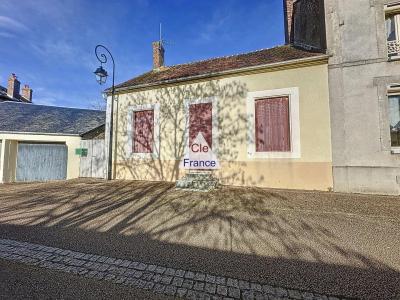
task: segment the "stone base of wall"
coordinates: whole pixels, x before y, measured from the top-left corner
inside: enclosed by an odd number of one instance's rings
[[[254,186],[268,188],[318,190],[328,191],[333,189],[332,170],[332,164],[329,162],[300,162],[266,161],[234,161],[230,162],[224,161],[220,161],[221,168],[212,172],[213,176],[218,179],[221,184],[237,186]],[[179,180],[187,174],[186,170],[179,169],[179,161],[162,161],[158,160],[150,161],[137,161],[132,160],[122,163],[118,163],[116,171],[116,179],[160,181],[170,181],[175,182]]]
[[[333,167],[334,187],[334,192],[337,192],[379,194],[396,195],[400,194],[400,168],[392,167],[352,167],[348,166],[346,167]]]
[[[183,178],[179,179],[176,183],[176,187],[180,189],[192,190],[199,191],[209,191],[214,189],[218,186],[219,182],[218,178],[213,177],[211,173],[205,172],[188,172]]]

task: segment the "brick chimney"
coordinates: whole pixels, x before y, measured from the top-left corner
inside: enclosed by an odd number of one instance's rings
[[[19,96],[20,90],[20,83],[17,78],[17,77],[13,72],[8,79],[8,83],[7,92],[8,96],[17,99],[19,99],[20,95]]]
[[[152,43],[153,53],[153,69],[157,69],[163,66],[164,66],[164,52],[165,52],[162,42],[158,41]]]
[[[29,85],[25,84],[23,88],[22,89],[21,98],[24,102],[28,102],[31,103],[32,101],[32,96],[33,92]]]
[[[294,4],[297,0],[283,0],[284,15],[285,35],[285,43],[290,45],[293,41],[293,34],[292,29],[293,31],[293,16]]]

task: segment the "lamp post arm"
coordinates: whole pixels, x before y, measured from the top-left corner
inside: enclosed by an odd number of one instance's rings
[[[114,108],[115,86],[115,62],[113,57],[110,51],[103,45],[100,44],[95,47],[95,54],[98,60],[102,65],[107,63],[107,53],[112,61],[112,65],[113,69],[112,76],[111,104],[110,111],[109,140],[108,144],[108,160],[107,179],[112,181],[113,155],[113,124]],[[104,50],[106,53],[99,51]]]

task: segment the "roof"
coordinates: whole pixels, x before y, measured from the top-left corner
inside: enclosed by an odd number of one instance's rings
[[[4,87],[0,85],[0,101],[17,101],[17,100],[9,96],[8,96],[7,92],[7,88]]]
[[[4,87],[0,85],[0,102],[5,101],[23,102],[25,102],[22,97],[16,98],[12,97],[7,94],[7,88]],[[31,103],[30,101],[29,103]]]
[[[106,113],[102,111],[83,109],[69,108],[39,105],[14,102],[0,102],[0,132],[42,133],[49,134],[72,135],[79,135],[87,132],[105,124]]]
[[[271,64],[321,56],[325,53],[312,52],[286,45],[267,49],[264,49],[248,53],[216,58],[184,64],[164,67],[148,72],[120,84],[115,87],[120,88],[135,87],[150,84],[156,84],[168,81],[182,79],[195,76],[204,75],[210,75],[221,72],[226,71]]]

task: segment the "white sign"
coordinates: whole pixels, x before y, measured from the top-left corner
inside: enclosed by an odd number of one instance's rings
[[[187,150],[185,155],[180,163],[180,169],[193,169],[202,170],[219,169],[219,163],[215,155],[205,139],[202,133],[200,131],[199,133]]]

